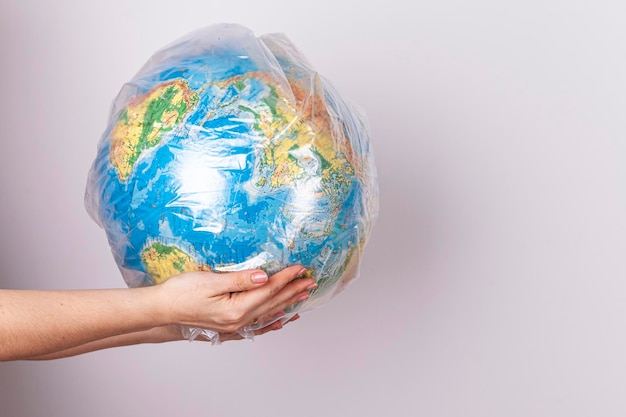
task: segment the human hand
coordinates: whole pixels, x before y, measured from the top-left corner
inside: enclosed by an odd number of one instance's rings
[[[247,326],[272,320],[288,306],[307,299],[309,290],[316,287],[315,281],[311,278],[297,278],[307,270],[301,266],[291,266],[269,277],[261,270],[251,270],[225,273],[207,272],[192,272],[173,277],[158,286],[160,302],[163,316],[168,324],[175,324],[214,330],[225,336],[227,340],[232,340],[240,329]],[[282,326],[279,321],[256,331],[264,333]]]
[[[115,346],[124,345],[129,345],[141,343],[159,343],[179,341],[184,340],[188,340],[181,331],[180,325],[166,325],[153,328],[143,332],[139,332],[134,335],[141,333],[140,337],[131,336],[127,336],[127,339],[133,338],[131,340],[127,340],[123,343],[116,343]],[[254,336],[260,336],[271,331],[281,330],[286,325],[299,319],[300,315],[296,314],[284,322],[278,320],[259,329],[253,331]],[[239,332],[233,332],[229,333],[223,332],[219,334],[219,341],[223,342],[227,341],[240,340],[244,338]],[[209,341],[213,342],[213,340],[209,339],[202,335],[194,340],[201,341]]]
[[[266,326],[254,331],[254,336],[259,336],[269,332],[279,330],[283,328],[287,324],[297,320],[300,318],[299,314],[295,314],[295,315],[285,322],[283,323],[279,320],[272,323]],[[236,340],[240,340],[244,338],[240,332],[234,332],[232,333],[219,333],[219,338],[220,342],[231,341]]]

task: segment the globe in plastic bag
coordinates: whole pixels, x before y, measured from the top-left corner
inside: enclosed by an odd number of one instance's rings
[[[365,116],[339,95],[336,89],[313,69],[299,50],[281,33],[256,37],[249,29],[233,24],[220,24],[198,30],[158,51],[122,89],[113,103],[108,125],[98,145],[97,155],[88,176],[85,201],[90,216],[105,230],[115,260],[128,287],[156,285],[179,273],[201,270],[228,271],[261,268],[270,275],[292,264],[303,264],[318,284],[309,299],[292,307],[282,321],[328,301],[357,276],[362,253],[378,213],[378,193],[375,166]],[[218,342],[217,333],[208,329],[182,329],[190,340],[201,335]],[[250,338],[254,330],[272,323],[259,323],[240,332]]]

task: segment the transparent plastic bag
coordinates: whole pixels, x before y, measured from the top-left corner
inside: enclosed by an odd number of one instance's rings
[[[85,203],[90,216],[105,230],[114,257],[128,287],[156,285],[175,275],[196,270],[230,271],[258,268],[272,274],[292,264],[304,264],[318,285],[307,301],[295,305],[280,320],[284,323],[298,313],[321,305],[345,288],[358,274],[360,259],[378,213],[378,187],[369,131],[364,115],[313,69],[300,51],[282,33],[257,37],[247,28],[232,24],[220,24],[197,30],[155,53],[130,82],[125,84],[113,103],[107,127],[98,145],[97,154],[88,176]],[[209,329],[182,328],[183,334],[191,340],[201,335],[217,343],[220,335]],[[249,339],[269,321],[242,329],[239,334]]]

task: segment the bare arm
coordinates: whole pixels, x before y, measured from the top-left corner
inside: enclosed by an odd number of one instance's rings
[[[292,304],[307,297],[307,290],[314,286],[313,279],[293,279],[301,273],[301,267],[289,267],[268,279],[253,281],[253,277],[262,271],[257,270],[218,274],[210,272],[187,273],[173,278],[160,285],[145,288],[93,290],[59,291],[0,290],[0,360],[12,360],[41,357],[82,346],[89,351],[105,347],[154,341],[166,341],[168,334],[159,329],[175,324],[201,327],[227,334],[233,333],[257,319],[263,320],[270,317]]]
[[[0,338],[1,342],[0,359],[5,360],[20,359],[62,350],[115,335],[146,330],[156,326],[165,325],[165,316],[159,309],[161,308],[156,300],[156,288],[140,288],[138,289],[120,289],[63,291],[0,290]]]
[[[92,341],[79,345],[50,353],[24,358],[31,360],[46,360],[63,358],[82,354],[104,349],[149,343],[159,343],[183,340],[182,334],[180,330],[173,326],[162,326],[147,330],[123,334]]]
[[[105,349],[141,344],[154,343],[161,343],[185,340],[179,328],[175,326],[163,326],[147,330],[114,336],[90,342],[60,351],[28,358],[28,360],[46,360],[57,359],[74,356]],[[259,336],[268,332],[281,329],[283,325],[279,320],[270,325],[255,331],[255,335]],[[220,339],[222,342],[242,339],[241,334],[236,333],[220,333]],[[297,320],[300,316],[296,313],[287,323]]]

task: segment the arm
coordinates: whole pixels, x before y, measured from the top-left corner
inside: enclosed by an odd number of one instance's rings
[[[200,272],[189,273],[174,277],[162,284],[151,287],[126,289],[59,291],[0,290],[0,360],[9,360],[33,358],[82,346],[93,350],[112,345],[116,346],[153,340],[162,341],[163,334],[153,328],[178,324],[211,329],[223,333],[233,333],[257,319],[263,320],[271,317],[288,306],[307,297],[307,291],[315,285],[312,279],[293,279],[302,273],[302,268],[296,266],[287,268],[269,278],[259,270],[226,273]]]
[[[117,335],[96,340],[55,352],[24,358],[30,360],[46,360],[63,358],[82,354],[104,349],[148,343],[160,343],[180,340],[184,340],[180,330],[173,326],[162,326],[147,330]]]
[[[160,343],[185,340],[180,329],[174,326],[162,326],[147,330],[114,336],[90,342],[71,348],[47,354],[26,358],[29,360],[48,360],[69,357],[105,349],[149,343]],[[255,335],[259,336],[268,332],[281,329],[283,325],[279,320],[270,325],[255,331]],[[241,340],[242,336],[236,333],[220,333],[220,341]],[[286,324],[296,320],[300,317],[297,313],[288,321],[284,324]]]

